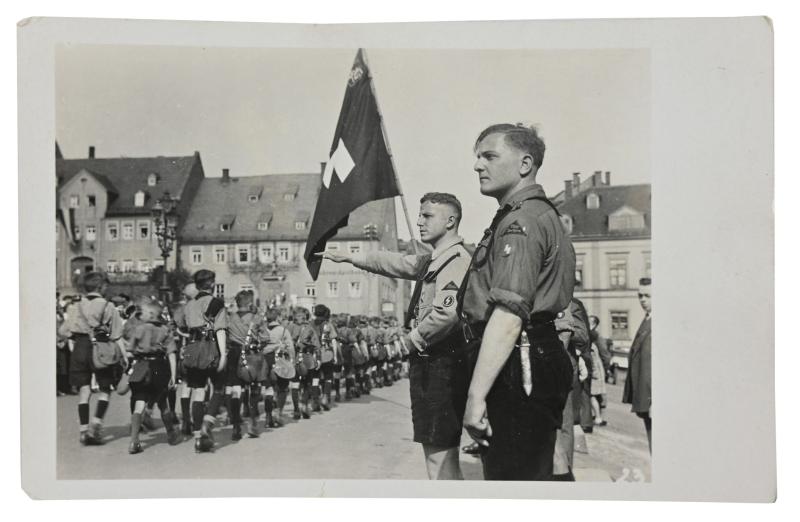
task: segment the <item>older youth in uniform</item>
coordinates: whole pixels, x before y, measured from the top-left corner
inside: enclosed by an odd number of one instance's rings
[[[575,257],[556,210],[536,181],[536,175],[542,164],[545,146],[535,129],[520,125],[500,124],[490,126],[479,135],[474,150],[477,157],[474,168],[478,175],[481,193],[496,199],[500,208],[476,249],[460,292],[465,335],[470,344],[470,350],[479,349],[467,401],[464,424],[471,437],[481,445],[484,476],[487,480],[549,480],[552,475],[556,430],[560,427],[566,398],[572,383],[572,364],[554,328],[554,319],[569,303],[573,293]]]
[[[405,342],[411,351],[410,384],[414,440],[423,445],[429,479],[462,479],[458,458],[458,449],[468,381],[466,363],[461,343],[456,310],[456,293],[469,264],[469,256],[458,233],[458,227],[461,217],[461,204],[454,195],[443,193],[430,193],[422,197],[418,223],[421,240],[433,247],[432,253],[418,255],[384,252],[372,252],[353,256],[329,251],[320,255],[335,262],[349,262],[362,269],[390,277],[400,277],[417,281],[409,309],[409,317],[415,323]]]

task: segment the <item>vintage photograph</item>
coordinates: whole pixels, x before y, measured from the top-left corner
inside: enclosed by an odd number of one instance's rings
[[[55,50],[56,313],[57,479],[179,479],[183,478],[497,480],[605,482],[648,482],[653,479],[651,389],[652,246],[650,54],[644,49],[533,50],[529,49],[245,48],[61,44]]]

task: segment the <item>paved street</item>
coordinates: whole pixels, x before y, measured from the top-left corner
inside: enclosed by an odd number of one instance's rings
[[[58,478],[63,479],[227,478],[410,479],[427,479],[420,446],[412,441],[410,405],[407,380],[402,380],[391,387],[375,390],[372,395],[335,405],[330,412],[314,414],[310,420],[290,421],[286,426],[263,433],[260,438],[230,442],[231,426],[225,426],[216,433],[217,445],[215,453],[195,454],[190,438],[175,447],[168,446],[163,428],[143,436],[144,454],[128,455],[128,397],[113,395],[104,430],[106,444],[98,447],[81,447],[78,442],[78,428],[76,420],[77,397],[58,397]],[[619,404],[622,385],[609,386],[608,425],[587,436],[589,454],[576,453],[576,476],[578,480],[616,480],[638,469],[649,479],[650,469],[646,438],[641,421],[629,412],[628,406]],[[462,468],[467,479],[482,480],[479,459],[462,454]]]

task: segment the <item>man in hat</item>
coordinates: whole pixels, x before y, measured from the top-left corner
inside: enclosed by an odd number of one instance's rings
[[[335,252],[325,252],[322,256],[335,262],[348,262],[362,269],[390,277],[400,277],[417,281],[407,315],[413,324],[406,343],[414,353],[411,359],[410,384],[414,441],[422,443],[429,479],[463,479],[457,456],[468,381],[467,364],[463,351],[456,311],[456,293],[469,265],[469,256],[458,233],[458,228],[462,215],[461,204],[455,196],[445,193],[428,193],[423,196],[417,223],[422,241],[432,247],[432,252],[416,255],[386,252],[374,252],[352,255]],[[386,335],[375,342],[390,342]],[[387,375],[386,384],[391,384],[391,377]]]

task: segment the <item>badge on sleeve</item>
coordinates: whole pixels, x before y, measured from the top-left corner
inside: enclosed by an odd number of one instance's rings
[[[512,249],[510,244],[506,244],[503,249],[502,255],[507,257],[508,256],[511,254],[512,250]]]
[[[455,298],[451,295],[444,298],[443,305],[445,307],[449,307],[453,305],[455,301]]]
[[[516,220],[515,220],[504,229],[500,236],[501,237],[508,235],[518,235],[527,236],[527,227],[523,226]]]
[[[455,282],[451,281],[441,289],[444,291],[446,291],[450,290],[454,291],[458,291],[459,289],[458,284],[457,286]]]

